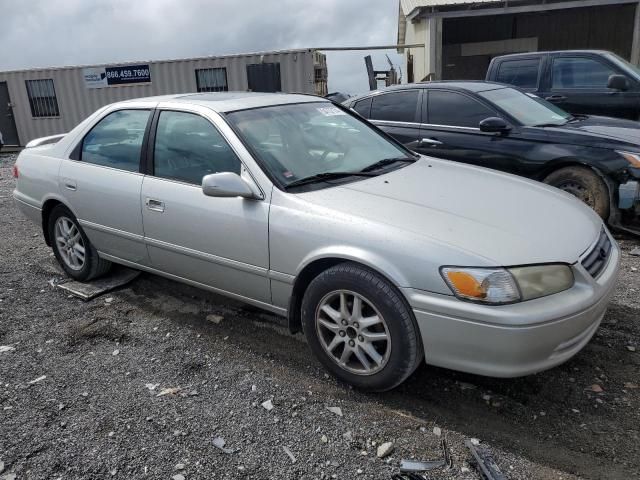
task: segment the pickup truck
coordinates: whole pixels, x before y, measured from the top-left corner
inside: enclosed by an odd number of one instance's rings
[[[505,55],[492,58],[485,80],[513,85],[538,96],[573,114],[598,115],[636,120],[640,120],[640,69],[613,53],[605,51],[587,50],[540,52]]]

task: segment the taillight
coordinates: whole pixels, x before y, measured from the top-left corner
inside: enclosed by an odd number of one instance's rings
[[[13,178],[18,178],[19,176],[19,171],[17,165],[14,165],[13,168]]]

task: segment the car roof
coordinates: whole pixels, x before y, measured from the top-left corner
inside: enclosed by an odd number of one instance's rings
[[[493,59],[513,58],[535,56],[542,56],[552,54],[595,54],[597,55],[610,54],[611,52],[603,50],[596,50],[577,49],[573,50],[546,51],[528,52],[507,54],[498,56]]]
[[[239,110],[287,104],[319,102],[332,103],[327,99],[319,96],[304,94],[268,93],[252,92],[215,92],[211,93],[198,93],[178,94],[132,99],[119,103],[124,104],[128,102],[161,102],[182,103],[192,105],[199,105],[204,106],[221,113]]]
[[[460,90],[474,92],[479,92],[504,88],[509,88],[509,86],[500,83],[483,81],[426,81],[424,82],[414,83],[390,86],[386,88],[369,92],[356,97],[352,97],[344,102],[346,104],[363,98],[396,90],[403,90],[420,88]]]

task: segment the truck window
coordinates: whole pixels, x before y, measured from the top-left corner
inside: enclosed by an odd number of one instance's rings
[[[575,88],[607,88],[608,79],[610,75],[617,74],[612,68],[595,59],[584,57],[562,57],[553,59],[552,76],[552,88],[556,89]]]
[[[540,58],[530,58],[532,59],[509,60],[500,62],[496,78],[497,82],[513,85],[518,87],[535,89],[538,85],[538,77],[540,62]]]

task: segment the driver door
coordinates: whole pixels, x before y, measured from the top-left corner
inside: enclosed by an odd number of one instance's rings
[[[210,173],[235,172],[252,181],[247,170],[224,137],[204,113],[161,109],[151,135],[152,167],[142,184],[142,213],[145,239],[152,266],[163,272],[226,292],[270,304],[270,287],[267,273],[269,266],[268,233],[269,201],[238,198],[217,198],[205,196],[201,188],[202,178]]]

